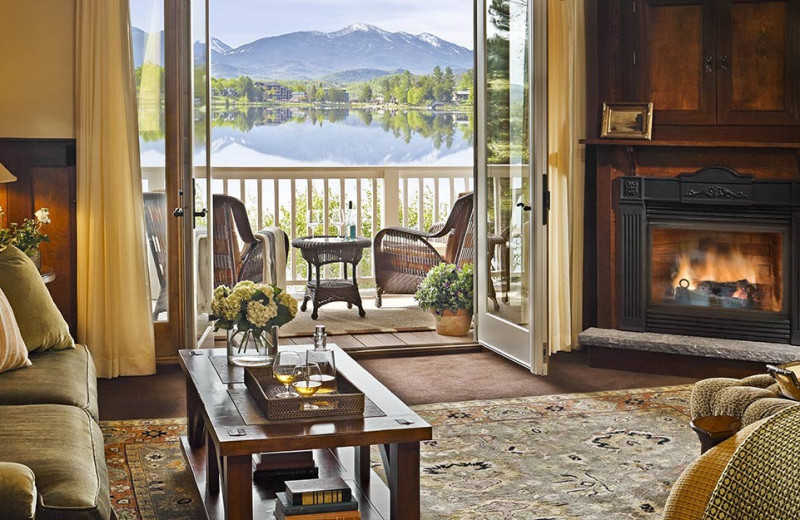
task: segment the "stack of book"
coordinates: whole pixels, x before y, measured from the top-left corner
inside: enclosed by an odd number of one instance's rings
[[[274,483],[281,483],[288,480],[307,479],[312,479],[319,476],[318,469],[315,465],[312,451],[292,451],[288,452],[255,454],[253,458],[254,480],[258,483],[274,489]]]
[[[287,481],[285,491],[276,493],[277,498],[276,502],[275,517],[279,520],[361,520],[361,515],[358,509],[358,502],[353,498],[351,489],[342,478],[333,478]]]

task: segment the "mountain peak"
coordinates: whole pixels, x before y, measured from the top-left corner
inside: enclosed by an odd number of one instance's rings
[[[389,34],[381,28],[370,24],[362,23],[354,23],[338,31],[333,32],[328,34],[332,36],[342,36],[358,32],[368,33],[372,32],[381,34],[382,35]]]
[[[211,47],[212,51],[215,51],[220,54],[225,54],[233,49],[233,48],[226,44],[217,38],[211,37]]]

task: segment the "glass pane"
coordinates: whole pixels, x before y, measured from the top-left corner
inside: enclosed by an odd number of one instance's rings
[[[651,233],[651,299],[654,304],[674,304],[731,309],[744,309],[777,312],[783,311],[784,278],[783,274],[784,260],[783,234],[779,232],[749,231],[744,232],[716,230],[688,230],[684,228],[654,228]]]
[[[201,339],[210,326],[208,315],[210,311],[212,267],[211,252],[211,245],[208,240],[208,217],[203,215],[202,210],[210,211],[208,192],[210,177],[210,167],[208,159],[208,142],[207,133],[209,117],[208,110],[209,104],[207,84],[208,80],[207,31],[207,0],[193,0],[191,5],[193,53],[193,157],[195,228],[194,244],[195,264],[196,325],[197,339]]]
[[[164,147],[164,65],[163,55],[164,7],[163,0],[138,0],[131,3],[132,37],[136,85],[143,188],[153,316],[154,321],[168,321],[167,261],[168,251],[165,160]]]
[[[486,189],[489,218],[489,261],[486,265],[489,270],[489,286],[487,307],[491,313],[517,324],[527,325],[529,304],[529,276],[531,208],[529,181],[529,101],[528,40],[529,36],[528,3],[503,0],[490,0],[487,4],[487,129],[487,172]]]

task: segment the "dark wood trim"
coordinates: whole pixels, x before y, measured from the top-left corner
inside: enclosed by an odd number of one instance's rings
[[[800,142],[780,142],[746,141],[706,140],[636,140],[614,139],[597,139],[593,138],[580,140],[580,144],[600,146],[648,147],[701,147],[718,148],[722,147],[733,148],[767,148],[800,149]]]
[[[68,324],[73,337],[77,335],[77,236],[76,213],[76,145],[73,139],[0,138],[0,160],[17,178],[17,182],[0,185],[0,203],[6,214],[0,225],[4,226],[9,222],[21,222],[26,218],[31,218],[36,210],[45,206],[51,210],[52,222],[46,230],[51,242],[42,244],[41,248],[43,264],[52,267],[56,274],[56,279],[47,286],[55,302]]]
[[[755,374],[766,373],[765,363],[746,361],[662,353],[620,349],[590,346],[588,350],[588,366],[595,368],[602,368],[644,373],[698,378],[723,377],[740,378]]]
[[[379,349],[369,349],[348,351],[348,354],[355,359],[376,358],[403,357],[414,357],[428,355],[442,355],[472,353],[482,352],[486,349],[479,344],[473,343],[474,344],[452,345],[420,346],[394,347]]]

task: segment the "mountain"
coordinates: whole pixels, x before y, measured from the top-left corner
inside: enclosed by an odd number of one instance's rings
[[[368,80],[405,70],[418,74],[430,73],[435,66],[450,67],[456,72],[473,68],[473,51],[442,39],[430,33],[415,35],[404,32],[389,32],[369,24],[354,24],[340,30],[328,33],[316,31],[296,32],[262,39],[234,48],[216,38],[211,38],[211,54],[212,76],[220,78],[234,78],[244,75],[263,80],[301,80],[322,79],[342,83]],[[133,26],[132,36],[135,67],[139,67],[145,61],[163,64],[164,42],[163,32],[150,34]],[[202,60],[205,45],[196,41],[194,48],[196,60]],[[146,50],[147,41],[155,42]]]
[[[390,32],[368,24],[354,24],[340,30],[328,33],[313,31],[296,32],[257,40],[233,49],[218,40],[211,42],[215,51],[212,55],[212,75],[229,78],[247,75],[255,79],[289,79],[306,80],[315,79],[335,73],[349,73],[354,77],[378,77],[383,73],[393,73],[399,69],[417,74],[428,73],[437,65],[461,70],[473,67],[473,52],[467,49],[428,33],[414,35],[404,32]]]

